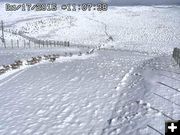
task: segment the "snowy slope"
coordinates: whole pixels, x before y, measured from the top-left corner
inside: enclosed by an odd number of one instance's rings
[[[119,52],[109,51],[100,51],[98,56],[83,60],[76,60],[69,62],[65,62],[61,63],[57,62],[52,64],[44,64],[21,71],[0,81],[0,86],[1,90],[0,95],[0,100],[1,104],[0,109],[0,123],[2,123],[0,129],[0,134],[61,134],[65,135],[74,134],[100,134],[106,122],[110,116],[116,102],[118,101],[119,93],[116,89],[117,84],[133,65],[138,65],[140,61],[150,58],[148,56],[140,55],[136,55],[127,56],[128,52],[123,52],[119,56]]]
[[[90,45],[90,46],[99,45],[107,47],[112,47],[124,49],[143,51],[160,54],[161,53],[170,53],[173,47],[178,47],[180,43],[180,27],[179,29],[180,17],[179,13],[180,11],[180,6],[156,6],[152,7],[140,6],[133,7],[109,7],[109,10],[106,12],[96,12],[98,11],[85,12],[81,11],[77,12],[67,12],[59,10],[55,12],[49,12],[48,14],[38,13],[35,16],[39,16],[33,20],[35,12],[28,12],[27,17],[24,19],[20,18],[23,14],[22,13],[13,17],[14,24],[11,17],[16,13],[12,13],[8,18],[9,11],[7,14],[5,11],[6,19],[7,24],[10,18],[11,25],[7,28],[9,28],[20,31],[24,31],[28,32],[27,35],[34,37],[38,39],[49,39],[66,41],[67,40],[73,44]],[[113,41],[108,38],[112,37]],[[26,19],[26,18],[32,18],[32,19]]]

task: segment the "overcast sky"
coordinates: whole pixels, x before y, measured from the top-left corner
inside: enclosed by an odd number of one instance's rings
[[[108,1],[109,5],[121,6],[126,5],[180,5],[180,0],[1,0],[0,1],[16,2],[26,2],[27,4],[27,2],[31,3],[29,2],[38,3],[39,1],[48,2],[54,2],[62,4],[65,3],[79,3],[77,4],[82,3],[97,3],[102,1],[106,1],[106,2]]]

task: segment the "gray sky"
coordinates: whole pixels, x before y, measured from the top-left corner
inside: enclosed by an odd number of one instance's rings
[[[40,1],[50,2],[54,2],[62,4],[65,3],[97,3],[103,1],[108,1],[109,5],[121,6],[128,5],[180,5],[180,0],[0,0],[2,1],[17,2],[23,2],[27,3],[27,2],[31,3],[29,2],[38,3]]]

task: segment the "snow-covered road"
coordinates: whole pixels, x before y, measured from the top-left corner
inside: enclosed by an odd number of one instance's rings
[[[138,66],[139,62],[149,58],[149,56],[143,56],[127,52],[111,51],[99,51],[97,55],[88,59],[74,60],[70,62],[66,61],[46,64],[42,64],[23,70],[0,81],[1,86],[0,99],[1,106],[0,107],[0,134],[19,134],[23,135],[28,134],[58,134],[68,135],[72,134],[74,135],[85,134],[97,134],[99,135],[110,117],[115,104],[118,100],[120,89],[116,86],[134,65]]]

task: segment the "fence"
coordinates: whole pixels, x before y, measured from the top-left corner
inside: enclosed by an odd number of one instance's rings
[[[174,48],[173,53],[173,57],[175,61],[176,61],[180,68],[180,49],[178,48]]]
[[[27,40],[11,39],[4,39],[4,43],[0,41],[0,46],[4,48],[43,48],[47,47],[45,48],[51,47],[49,48],[56,47],[60,47],[64,46],[69,47],[70,45],[69,41],[63,41],[47,40],[39,40],[35,39]]]
[[[20,36],[25,40],[15,39],[5,39],[3,36],[2,39],[1,38],[2,42],[0,40],[0,47],[9,48],[35,48],[33,47],[37,48],[52,47],[58,47],[65,46],[69,47],[70,44],[69,41],[65,41],[49,40],[39,40],[33,37],[28,36],[24,34],[24,32],[16,30],[8,29],[3,29],[3,32],[11,33],[11,34]]]
[[[40,40],[34,37],[31,37],[25,34],[27,32],[20,31],[16,29],[17,30],[8,29],[4,29],[4,32],[10,33],[14,35],[16,35],[22,37],[22,39],[6,39],[2,38],[5,40],[4,42],[1,42],[2,39],[0,41],[0,47],[9,48],[42,48],[47,47],[45,48],[52,47],[62,47],[62,46],[66,47],[70,47],[70,43],[69,41],[65,41],[49,40]],[[71,43],[71,47],[82,48],[90,49],[91,48],[96,48],[96,46],[93,46]]]

